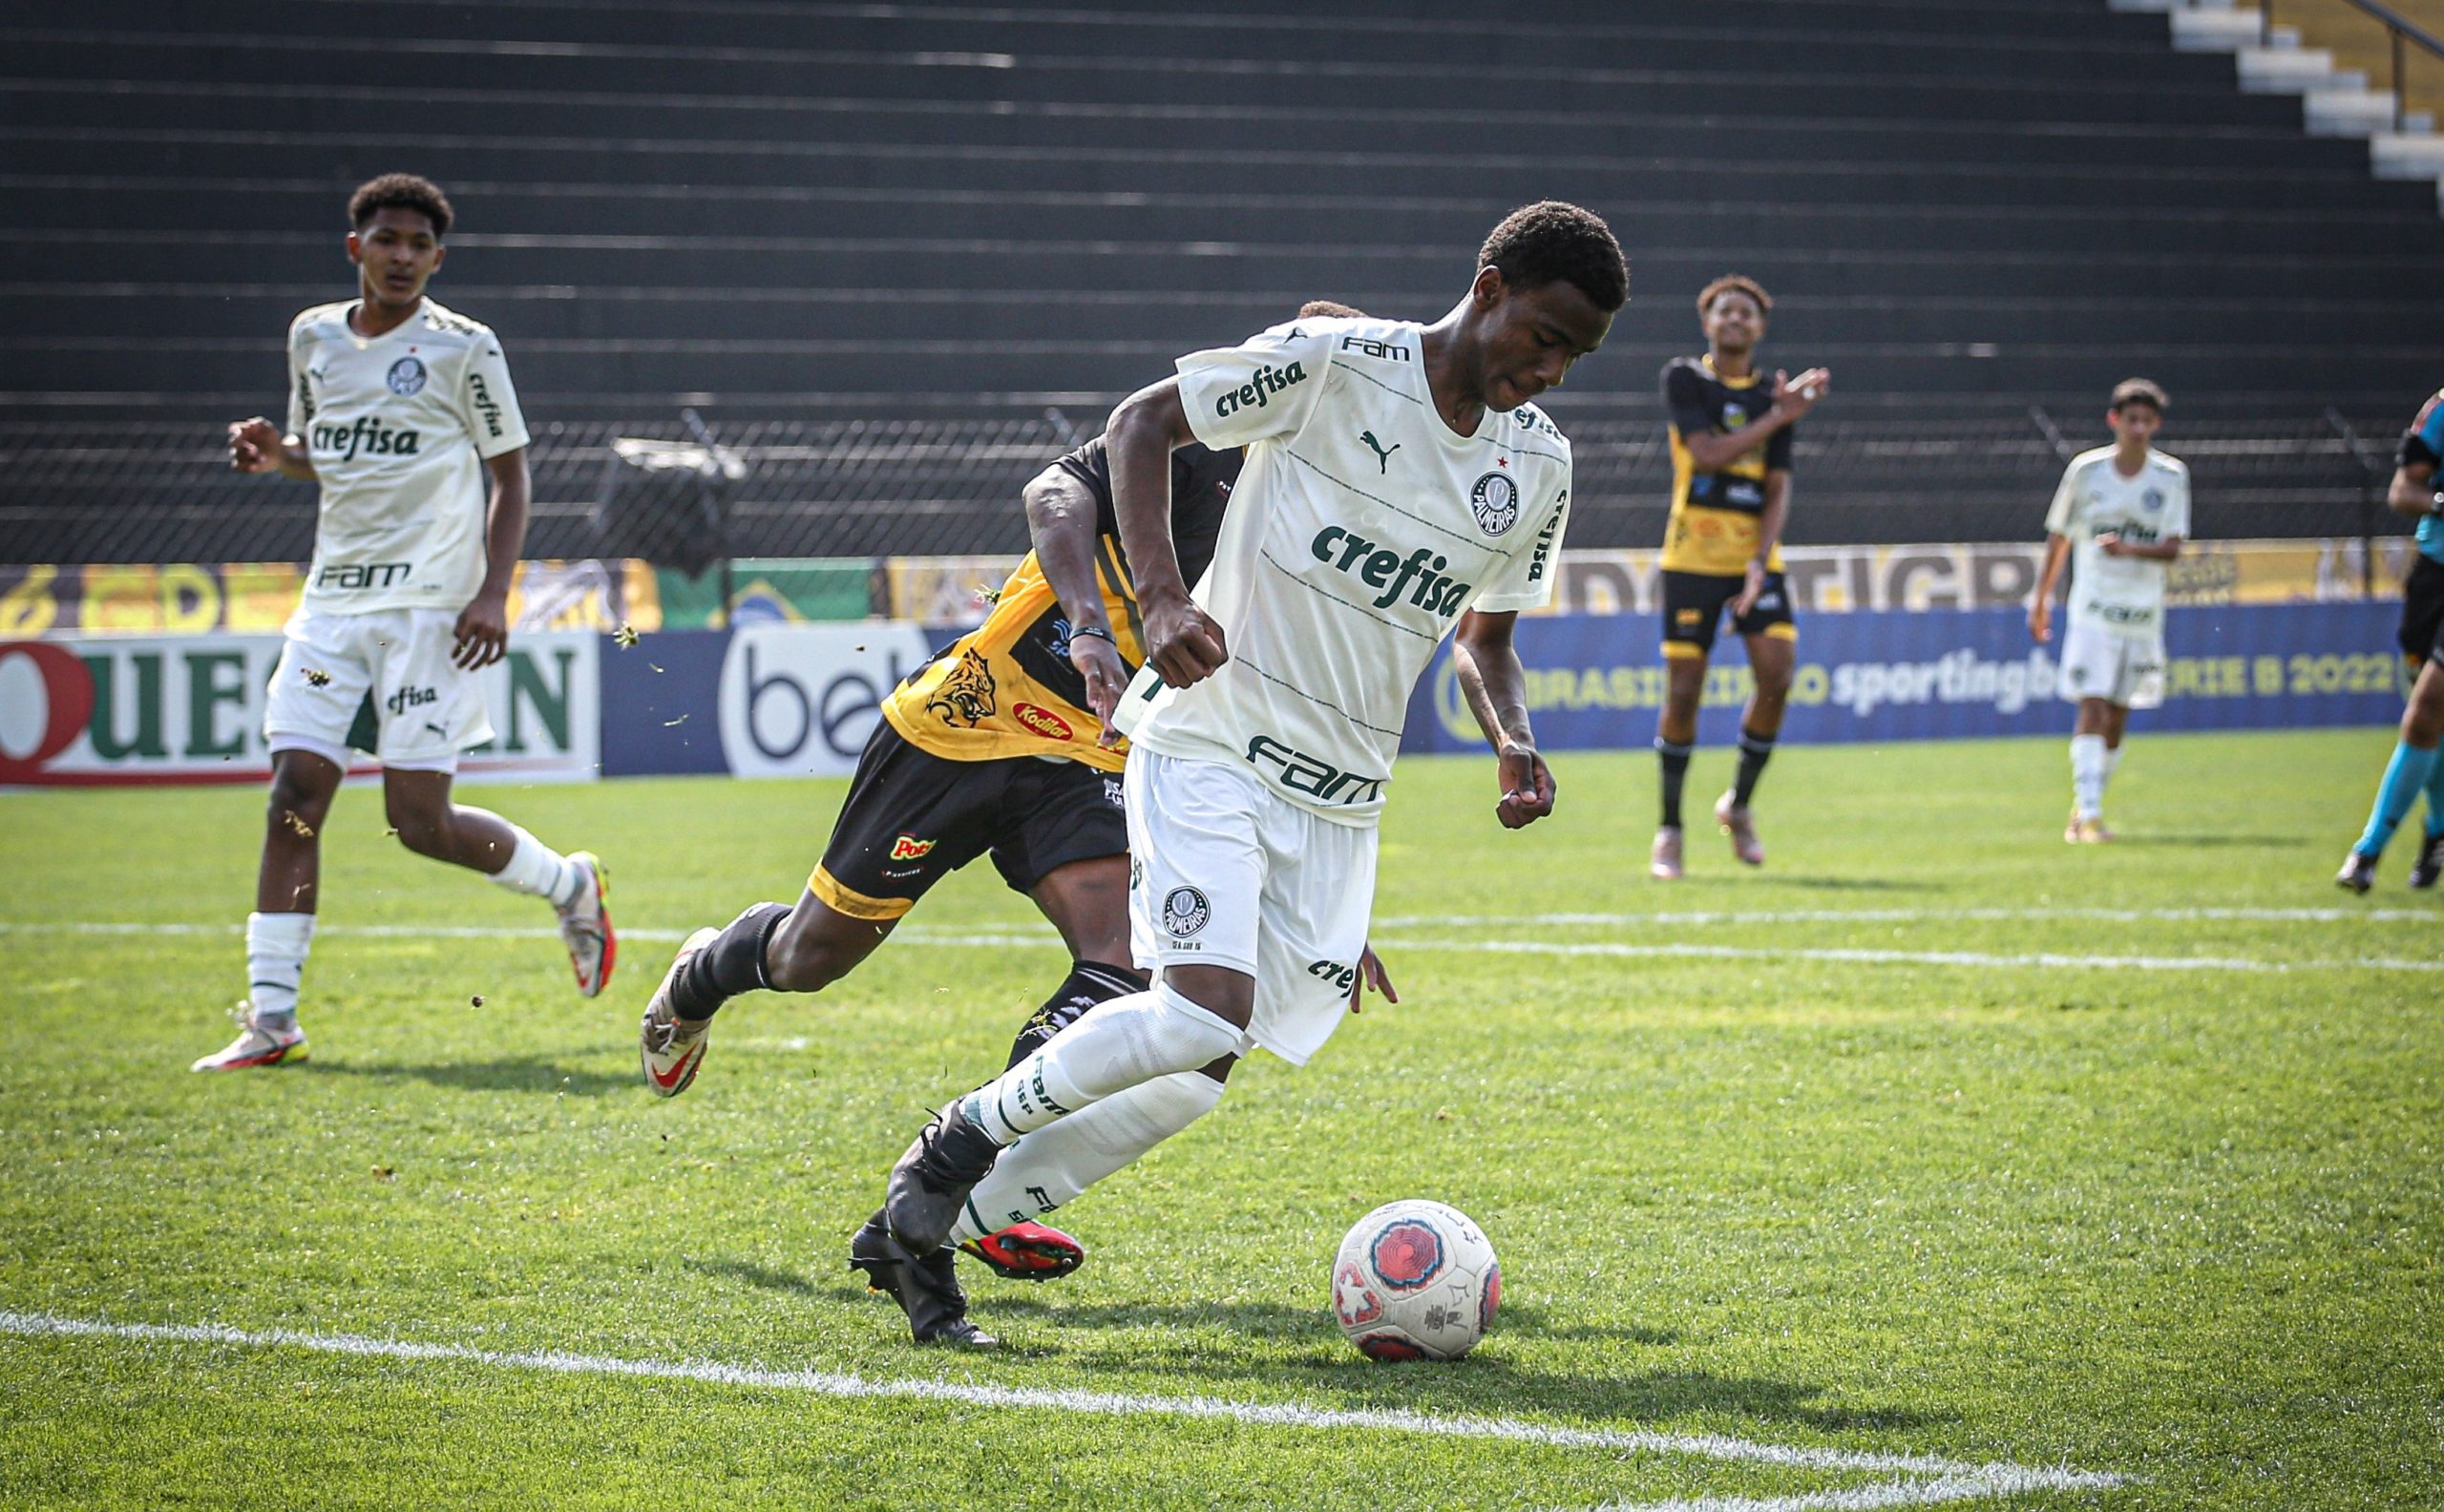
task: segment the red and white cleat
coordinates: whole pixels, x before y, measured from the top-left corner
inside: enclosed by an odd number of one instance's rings
[[[2074,812],[2066,826],[2063,837],[2066,843],[2092,845],[2112,843],[2116,837],[2113,831],[2105,826],[2099,818],[2084,818]]]
[[[607,911],[607,870],[596,854],[582,850],[571,853],[568,862],[583,871],[584,883],[577,896],[566,908],[558,910],[559,932],[569,953],[578,989],[584,998],[600,996],[611,977],[616,961],[617,940]]]
[[[658,1097],[676,1097],[690,1085],[700,1068],[708,1040],[709,1020],[699,1022],[692,1033],[684,1031],[670,1001],[670,987],[681,968],[717,937],[721,931],[709,926],[695,931],[685,940],[642,1018],[640,1040],[641,1065],[650,1088]]]
[[[242,1029],[237,1039],[225,1049],[194,1061],[191,1072],[225,1071],[257,1068],[303,1062],[309,1058],[303,1030],[292,1027],[282,1035],[259,1028],[249,1010],[240,1020]]]
[[[1657,829],[1651,850],[1650,874],[1654,880],[1675,881],[1683,878],[1683,832],[1680,828],[1668,826]]]
[[[1751,809],[1744,806],[1734,806],[1732,793],[1726,791],[1714,807],[1714,816],[1720,831],[1730,836],[1734,852],[1738,860],[1752,867],[1763,865],[1765,852],[1755,828]]]
[[[962,1242],[959,1248],[1006,1279],[1036,1281],[1058,1279],[1078,1270],[1086,1254],[1079,1241],[1056,1228],[1030,1221],[1018,1223],[980,1239]]]

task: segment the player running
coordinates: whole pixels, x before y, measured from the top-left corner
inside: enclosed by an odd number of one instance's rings
[[[264,732],[274,766],[255,908],[246,926],[250,988],[237,1040],[192,1069],[221,1071],[292,1063],[307,1058],[297,999],[317,916],[320,834],[354,746],[378,756],[391,831],[413,852],[484,872],[505,888],[553,904],[581,995],[600,994],[617,958],[600,860],[585,850],[562,856],[507,819],[451,801],[459,753],[494,739],[477,673],[506,654],[508,591],[529,521],[528,435],[498,340],[488,327],[437,304],[424,291],[442,262],[453,209],[438,187],[417,177],[391,173],[362,185],[349,200],[348,257],[359,268],[359,298],[306,309],[289,328],[290,396],[285,431],[260,415],[229,427],[232,468],[318,483],[320,511],[313,561],[270,690]]]
[[[1551,200],[1515,211],[1486,240],[1468,294],[1434,326],[1380,320],[1299,321],[1178,362],[1179,375],[1135,393],[1113,412],[1107,433],[1119,530],[1133,563],[1148,652],[1116,722],[1132,739],[1126,799],[1132,860],[1129,906],[1133,960],[1155,975],[1151,989],[1105,1002],[928,1124],[889,1177],[882,1231],[860,1230],[851,1262],[893,1282],[917,1339],[989,1348],[948,1268],[929,1263],[962,1226],[991,1225],[1010,1210],[994,1192],[1023,1192],[1049,1176],[1042,1136],[1116,1098],[1258,1044],[1299,1065],[1324,1044],[1344,1013],[1368,930],[1380,814],[1413,682],[1456,622],[1455,667],[1471,710],[1498,754],[1501,823],[1517,829],[1551,811],[1554,781],[1534,746],[1511,633],[1517,612],[1549,600],[1571,488],[1569,443],[1530,401],[1601,343],[1627,293],[1621,250],[1599,218]],[[1190,442],[1249,452],[1212,561],[1192,599],[1176,559],[1163,493],[1168,457]]]
[[[2444,491],[2437,491],[2437,469],[2444,456],[2444,391],[2429,399],[2401,441],[2387,503],[2398,513],[2415,517],[2417,553],[2405,585],[2398,640],[2416,677],[2399,729],[2399,741],[2386,769],[2366,828],[2335,877],[2338,885],[2363,894],[2370,889],[2380,854],[2423,790],[2426,796],[2425,834],[2408,880],[2414,889],[2433,888],[2444,873],[2444,762],[2436,754],[2444,732]]]
[[[1757,282],[1736,274],[1718,278],[1700,292],[1696,305],[1709,344],[1704,357],[1674,359],[1662,371],[1674,467],[1674,494],[1661,560],[1667,692],[1654,742],[1661,772],[1661,821],[1651,849],[1650,875],[1662,881],[1684,875],[1683,786],[1696,739],[1698,712],[1710,656],[1725,606],[1746,647],[1755,684],[1742,717],[1738,762],[1733,785],[1715,804],[1714,816],[1740,862],[1759,867],[1765,858],[1749,806],[1782,723],[1794,665],[1796,629],[1779,546],[1789,514],[1794,426],[1831,388],[1828,369],[1812,368],[1794,380],[1779,370],[1766,380],[1753,366],[1773,301]]]
[[[2070,844],[2098,844],[2115,838],[2102,822],[2103,792],[2118,763],[2129,711],[2160,707],[2164,685],[2163,596],[2170,562],[2178,558],[2191,528],[2190,481],[2185,464],[2152,448],[2168,403],[2161,388],[2135,377],[2114,388],[2107,417],[2117,443],[2079,453],[2069,463],[2047,516],[2048,552],[2029,614],[2029,630],[2039,644],[2051,640],[2053,598],[2066,557],[2071,558],[2070,620],[2061,649],[2060,689],[2079,705],[2070,750],[2075,805],[2063,835]]]
[[[1120,800],[1126,749],[1108,717],[1144,657],[1141,615],[1118,536],[1106,443],[1099,436],[1043,469],[1022,491],[1034,549],[1005,583],[984,622],[936,656],[886,699],[824,854],[797,905],[754,905],[725,929],[698,929],[683,945],[641,1019],[641,1065],[649,1087],[664,1098],[685,1092],[702,1069],[713,1016],[727,998],[751,990],[818,993],[871,956],[935,883],[988,851],[1007,885],[1035,901],[1073,956],[1069,974],[1018,1032],[1009,1058],[1015,1063],[1097,1002],[1144,991],[1147,979],[1127,962],[1128,833]],[[1085,1252],[1072,1237],[1032,1221],[1211,1110],[1235,1058],[1227,1056],[1106,1105],[1061,1135],[1057,1174],[1045,1176],[1022,1216],[960,1237],[964,1249],[1005,1277],[1044,1280],[1075,1270]],[[1170,455],[1169,530],[1188,572],[1205,569],[1244,460],[1238,448],[1185,447]],[[1301,307],[1300,318],[1359,315],[1352,307],[1319,300]],[[1370,960],[1370,981],[1389,997],[1389,981]],[[875,1274],[878,1289],[896,1285],[895,1274]],[[946,1250],[928,1262],[948,1273]]]

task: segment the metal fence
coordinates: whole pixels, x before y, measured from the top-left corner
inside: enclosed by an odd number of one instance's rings
[[[1047,410],[1027,416],[698,422],[690,415],[543,425],[531,450],[536,503],[526,554],[537,557],[638,556],[695,571],[724,556],[873,556],[1022,552],[1026,542],[1018,492],[1027,477],[1093,430],[1101,415]],[[317,506],[313,488],[284,479],[235,475],[227,469],[221,426],[184,422],[0,424],[0,562],[303,561],[310,556]],[[1800,428],[1789,538],[1799,544],[2018,540],[2036,536],[2066,456],[2107,436],[2071,433],[2035,410],[2025,415],[1964,420],[1898,418],[1810,420]],[[2379,536],[2394,529],[2378,503],[2391,467],[2391,430],[2331,415],[2170,427],[2164,446],[2193,469],[2198,534],[2206,537]],[[1574,545],[1639,547],[1661,541],[1672,469],[1660,415],[1651,406],[1559,411],[1576,456]]]

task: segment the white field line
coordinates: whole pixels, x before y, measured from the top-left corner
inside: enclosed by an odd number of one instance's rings
[[[1978,908],[1949,909],[1907,908],[1837,910],[1736,911],[1732,910],[1650,913],[1565,913],[1538,915],[1438,915],[1379,916],[1373,922],[1383,928],[1506,928],[1546,926],[1596,927],[1669,927],[1797,923],[2002,921],[2089,920],[2117,922],[2244,921],[2248,922],[2444,922],[2444,907],[2425,909],[2241,907],[2163,909],[2120,909],[2060,907]]]
[[[694,1360],[665,1361],[588,1354],[566,1351],[507,1352],[281,1330],[246,1331],[219,1326],[124,1324],[0,1310],[0,1334],[289,1349],[348,1356],[474,1364],[502,1369],[684,1380],[857,1399],[901,1398],[1095,1416],[1188,1418],[1261,1427],[1419,1434],[1633,1454],[1694,1456],[1717,1460],[1828,1472],[1896,1474],[1923,1479],[1773,1500],[1675,1502],[1636,1508],[1614,1502],[1605,1512],[1802,1512],[1817,1508],[1872,1509],[2036,1492],[2110,1489],[2124,1482],[2117,1474],[2001,1463],[1972,1464],[1933,1456],[1869,1453],[1767,1443],[1717,1435],[1678,1435],[1638,1430],[1575,1429],[1508,1418],[1442,1417],[1398,1409],[1343,1409],[922,1380],[877,1380],[823,1371],[776,1371]]]
[[[2040,952],[2014,954],[1876,948],[1715,945],[1684,942],[1640,943],[1444,938],[1380,936],[1373,943],[1404,951],[1662,958],[1704,958],[1799,961],[1847,964],[2279,974],[2356,970],[2444,974],[2444,959],[2364,958],[2274,961],[2247,957],[2079,955]],[[241,935],[242,923],[180,923],[0,921],[0,934],[53,933],[115,935]],[[960,930],[937,926],[902,926],[893,938],[918,946],[996,948],[1058,945],[1048,928],[1022,926]],[[318,928],[316,934],[388,938],[553,939],[551,931],[504,927],[335,924]],[[1475,919],[1380,919],[1382,928],[1437,924],[1471,927],[1529,927],[1555,921],[1515,916]],[[667,929],[622,929],[622,939],[669,943],[684,937],[684,932]],[[1643,921],[1659,915],[1564,915],[1559,922]],[[1820,916],[1876,918],[1878,914],[1833,913]]]

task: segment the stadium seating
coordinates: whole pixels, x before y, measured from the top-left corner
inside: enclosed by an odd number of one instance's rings
[[[2330,408],[2384,439],[2435,384],[2444,305],[2423,294],[2444,250],[2431,185],[2371,180],[2364,143],[2306,135],[2297,99],[2242,93],[2228,56],[2173,52],[2162,15],[2115,13],[2100,0],[1756,0],[1734,10],[1696,0],[1552,4],[1514,16],[1455,0],[1333,0],[1312,8],[897,9],[804,3],[403,5],[311,0],[87,0],[46,28],[8,27],[0,161],[14,204],[0,230],[0,559],[160,553],[88,527],[113,502],[212,510],[226,485],[182,472],[209,451],[205,422],[277,407],[288,315],[348,288],[340,204],[356,180],[399,167],[443,181],[461,215],[437,296],[502,330],[532,418],[560,424],[569,454],[546,470],[537,550],[578,551],[607,430],[670,435],[683,404],[732,437],[748,427],[923,420],[950,438],[1052,408],[1084,426],[1183,350],[1230,340],[1317,295],[1430,319],[1464,286],[1475,240],[1512,204],[1549,194],[1602,210],[1631,251],[1633,299],[1606,348],[1553,401],[1585,458],[1579,541],[1647,545],[1660,534],[1655,370],[1697,341],[1689,297],[1710,276],[1736,267],[1778,293],[1770,361],[1833,368],[1838,398],[1814,421],[1794,539],[1980,538],[2033,532],[2057,461],[2030,408],[2093,445],[2104,389],[2135,370],[2168,386],[2198,455],[2202,518],[2216,534],[2320,534],[2356,527],[2356,468],[2321,418]],[[925,486],[895,510],[886,489],[827,517],[821,463],[757,469],[764,553],[1005,549],[1018,539],[1007,503],[1038,448],[945,445]],[[28,461],[70,425],[106,467]],[[2308,438],[2278,464],[2242,443],[2272,427]],[[276,555],[237,527],[200,539],[218,555]],[[126,448],[171,431],[185,440],[150,466],[125,461]]]

